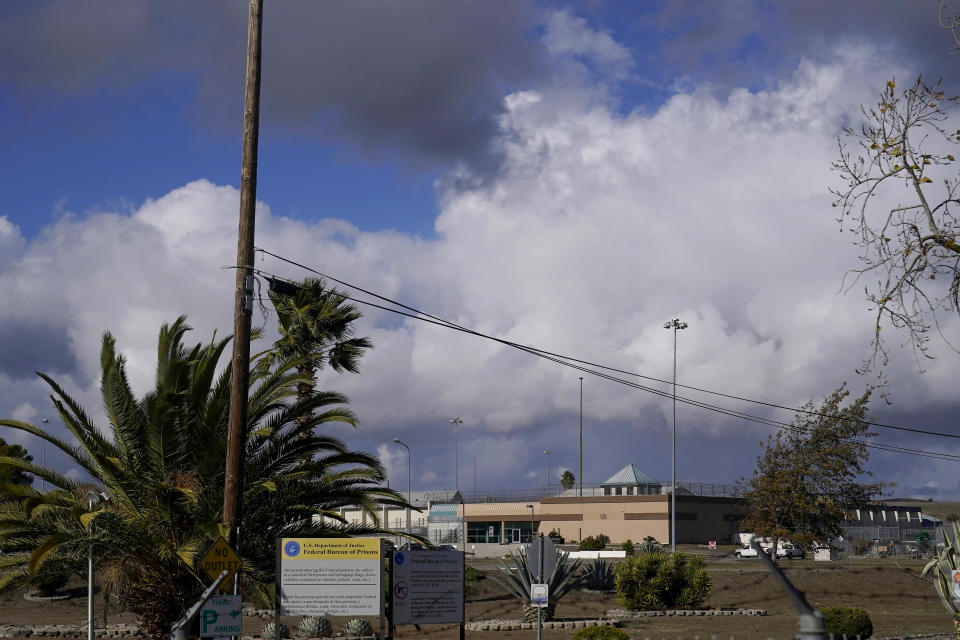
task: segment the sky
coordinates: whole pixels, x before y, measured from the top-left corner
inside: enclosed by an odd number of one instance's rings
[[[398,437],[410,446],[413,489],[529,490],[577,466],[582,375],[584,483],[599,483],[630,462],[664,482],[670,479],[674,335],[662,325],[676,316],[690,325],[675,337],[678,384],[790,408],[823,396],[845,382],[855,395],[878,378],[855,372],[869,352],[874,322],[860,287],[843,285],[860,254],[831,206],[838,135],[861,122],[860,105],[875,102],[889,79],[942,78],[947,91],[960,91],[960,59],[932,0],[540,2],[519,1],[311,2],[293,0],[265,6],[256,246],[312,269],[490,335],[630,372],[660,394],[625,386],[491,342],[368,307],[357,331],[374,342],[357,375],[321,371],[320,386],[347,393],[361,424],[329,428],[353,447],[380,455],[395,489],[407,487],[407,451],[391,442]],[[152,384],[158,327],[186,313],[195,343],[232,332],[247,3],[227,0],[119,3],[96,0],[14,0],[0,4],[0,344],[0,416],[57,425],[42,370],[103,421],[97,386],[99,341],[106,330],[115,335],[138,393]],[[930,342],[934,359],[921,361],[893,335],[891,359],[870,413],[885,424],[958,434],[960,356],[938,338]],[[772,427],[679,402],[677,410],[677,476],[680,481],[730,484],[749,474]],[[958,463],[874,450],[868,466],[895,496],[960,500]],[[680,388],[678,396],[789,423],[789,410]],[[877,442],[960,455],[960,441],[877,428]],[[1,428],[0,435],[70,473],[78,472],[35,439]],[[261,272],[298,280],[313,274],[267,254],[257,254]],[[960,324],[954,315],[942,324],[943,337],[960,346]],[[257,308],[253,321],[277,335],[271,314]],[[450,418],[464,419],[454,434]]]

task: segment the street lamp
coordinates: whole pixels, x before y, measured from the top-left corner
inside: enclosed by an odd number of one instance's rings
[[[525,506],[531,510],[531,531],[530,538],[532,543],[534,539],[534,529],[535,525],[534,512],[534,504],[528,504]]]
[[[688,328],[688,324],[679,320],[679,318],[675,318],[664,324],[664,328],[673,330],[674,345],[673,354],[673,416],[672,439],[671,462],[671,505],[670,528],[671,550],[676,552],[676,430],[676,375],[677,331]]]
[[[552,449],[548,448],[544,451],[546,458],[547,473],[546,480],[546,495],[549,496],[550,492],[550,486],[549,488],[550,480],[550,457],[549,457],[552,453]]]
[[[455,441],[455,484],[457,492],[459,492],[459,481],[458,458],[459,439],[458,436],[458,426],[463,424],[464,422],[460,417],[456,416],[449,420],[449,422],[454,425]]]
[[[409,535],[411,532],[411,513],[410,509],[411,499],[411,452],[409,446],[405,443],[394,437],[393,442],[406,448],[408,455],[408,484],[407,499],[408,505],[406,508],[406,530]]]
[[[87,619],[88,627],[88,640],[94,640],[94,580],[93,557],[93,520],[91,519],[88,529],[88,613]],[[91,490],[87,492],[89,512],[92,512],[95,504],[109,500],[108,494]]]
[[[580,394],[579,439],[579,497],[583,497],[583,376],[579,377],[580,383]]]

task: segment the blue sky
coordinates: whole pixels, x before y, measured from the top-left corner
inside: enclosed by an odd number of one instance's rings
[[[260,139],[258,244],[347,280],[494,334],[662,378],[670,373],[672,349],[662,321],[679,313],[692,322],[679,351],[681,378],[694,385],[796,407],[847,380],[854,391],[875,380],[853,372],[869,349],[871,318],[857,292],[839,293],[843,272],[857,265],[857,251],[837,229],[827,190],[837,137],[893,75],[906,81],[921,73],[960,87],[953,39],[937,25],[936,2],[885,1],[461,2],[267,2],[264,18],[264,80]],[[201,341],[214,329],[230,331],[230,279],[221,268],[234,260],[246,14],[244,2],[148,2],[126,5],[96,0],[48,0],[0,5],[0,290],[10,302],[0,313],[6,348],[0,350],[0,414],[35,420],[49,412],[44,388],[30,373],[38,367],[64,380],[88,406],[96,407],[96,348],[103,330],[116,333],[140,385],[149,384],[151,347],[160,323],[187,312]],[[423,489],[451,486],[448,416],[469,418],[463,446],[480,459],[481,485],[531,486],[543,481],[543,449],[551,447],[556,476],[577,459],[570,430],[577,424],[577,374],[373,311],[362,326],[377,344],[359,376],[321,381],[350,395],[364,426],[345,435],[354,446],[380,452],[394,477],[406,471],[391,438],[404,437],[420,461],[413,486]],[[590,481],[598,482],[630,461],[663,478],[670,411],[665,402],[592,380],[587,385]],[[888,370],[891,407],[875,401],[878,418],[935,430],[955,430],[957,354],[941,347],[922,375],[909,349],[897,350]],[[680,479],[729,482],[749,473],[765,428],[690,410],[682,410]],[[897,494],[960,498],[953,463],[876,454],[873,467],[901,484]],[[307,275],[266,259],[259,266],[291,278]],[[922,446],[952,451],[950,443],[932,439]],[[948,339],[957,336],[956,318],[944,324]]]

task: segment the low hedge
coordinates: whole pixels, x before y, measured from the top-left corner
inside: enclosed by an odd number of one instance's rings
[[[611,626],[604,625],[582,628],[574,633],[571,640],[629,640],[629,635],[624,631]]]
[[[832,634],[836,638],[846,637],[851,639],[858,636],[863,639],[870,638],[873,633],[873,626],[868,613],[864,609],[849,607],[828,607],[821,610],[824,616],[825,630],[828,635]]]

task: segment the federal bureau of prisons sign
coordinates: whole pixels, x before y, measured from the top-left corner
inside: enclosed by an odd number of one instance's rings
[[[331,615],[344,616],[379,615],[381,611],[381,541],[377,538],[285,538],[280,541],[278,577],[280,607],[283,615]]]

